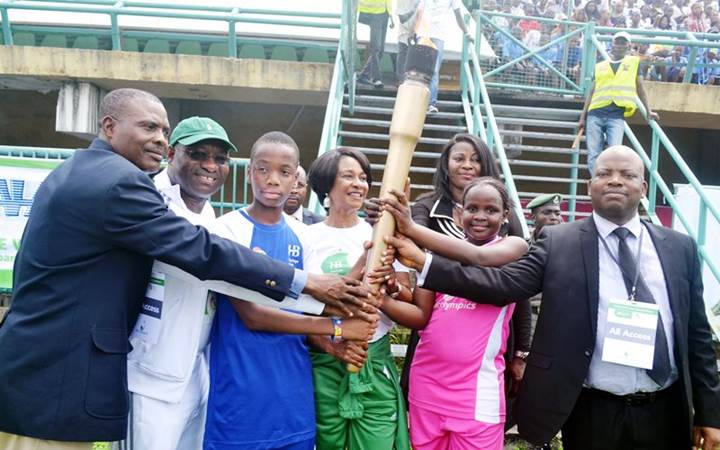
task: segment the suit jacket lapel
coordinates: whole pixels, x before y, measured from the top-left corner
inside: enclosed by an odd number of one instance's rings
[[[595,339],[597,327],[597,316],[599,296],[598,290],[599,286],[599,262],[597,230],[592,216],[583,222],[580,228],[581,232],[580,235],[581,247],[587,283],[587,293],[589,317],[590,324],[593,335]]]

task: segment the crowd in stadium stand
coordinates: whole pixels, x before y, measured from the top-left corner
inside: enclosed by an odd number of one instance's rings
[[[493,23],[524,43],[532,51],[567,33],[565,27],[556,23],[537,21],[535,17],[580,22],[595,22],[597,27],[605,27],[702,33],[718,33],[720,29],[719,0],[703,0],[695,2],[688,0],[602,0],[576,1],[570,9],[567,0],[542,0],[536,1],[514,0],[487,0],[481,5],[484,12],[499,12],[526,17],[518,19],[502,16],[492,16]],[[643,59],[640,72],[647,80],[674,82],[683,82],[691,51],[690,47],[656,44],[634,43],[632,51]],[[566,40],[540,52],[538,56],[560,67],[567,51],[566,73],[572,78],[577,79],[582,57],[582,39],[578,37]],[[691,82],[699,84],[720,84],[720,56],[715,48],[697,48],[695,65],[692,69]],[[542,64],[537,58],[523,60],[513,66],[511,76],[524,82],[544,84],[551,84],[547,66]],[[499,63],[504,64],[527,52],[506,35],[496,29],[486,34],[495,52],[500,58]]]

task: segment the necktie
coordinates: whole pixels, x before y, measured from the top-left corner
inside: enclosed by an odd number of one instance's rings
[[[667,340],[663,325],[662,318],[658,314],[658,322],[656,334],[654,353],[653,368],[647,371],[650,378],[661,386],[663,386],[669,377],[671,372]],[[619,242],[618,249],[619,264],[628,293],[632,292],[633,283],[636,277],[637,265],[633,255],[627,243],[626,238],[630,232],[627,228],[619,227],[612,232],[617,236]],[[637,279],[635,300],[639,302],[652,303],[656,303],[654,298],[645,283],[642,277],[638,275]]]

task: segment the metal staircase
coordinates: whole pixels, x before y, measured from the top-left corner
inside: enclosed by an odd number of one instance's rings
[[[389,128],[397,90],[389,88],[381,90],[359,90],[355,98],[354,114],[350,114],[349,95],[345,95],[340,119],[339,144],[358,148],[369,158],[373,171],[373,186],[379,186],[389,144]],[[422,135],[414,154],[413,164],[410,170],[412,197],[432,189],[432,177],[441,149],[454,134],[468,131],[458,94],[450,94],[439,101],[438,106],[441,112],[427,116]]]
[[[582,161],[576,161],[579,154],[570,147],[575,136],[580,110],[571,108],[567,109],[513,105],[509,102],[494,101],[492,105],[496,121],[501,132],[505,149],[520,199],[523,204],[540,193],[557,192],[569,197],[577,179],[586,179],[588,175],[585,162],[586,151],[581,149]],[[357,148],[367,155],[373,168],[374,186],[379,186],[389,143],[389,129],[396,93],[395,89],[378,90],[360,90],[355,98],[354,114],[350,114],[349,96],[345,93],[340,123],[339,144]],[[410,170],[412,197],[432,189],[432,177],[441,149],[454,134],[468,131],[459,93],[444,93],[445,100],[440,100],[438,104],[441,112],[427,116],[422,135],[414,155],[413,164]],[[589,201],[584,183],[578,183],[581,188],[574,198],[581,202]],[[572,169],[578,170],[578,178],[573,178]],[[576,214],[581,217],[589,213],[580,211]]]
[[[585,138],[581,138],[581,151],[570,148],[575,138],[580,111],[575,104],[565,108],[546,107],[512,104],[513,100],[495,94],[492,105],[497,125],[503,138],[504,147],[521,202],[525,204],[534,197],[543,193],[558,192],[570,200],[585,204],[589,201],[584,180],[589,177],[586,162],[587,151],[583,149]],[[574,214],[581,217],[588,214],[586,207]],[[564,215],[573,215],[573,212],[564,208]],[[487,127],[487,118],[483,119]]]

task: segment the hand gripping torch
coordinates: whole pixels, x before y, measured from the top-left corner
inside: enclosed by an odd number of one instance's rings
[[[390,189],[402,191],[408,176],[414,150],[421,135],[428,106],[429,94],[429,86],[437,56],[437,50],[429,39],[424,38],[409,47],[404,80],[398,89],[391,122],[389,148],[379,198],[387,197]],[[387,246],[383,239],[394,234],[396,224],[391,214],[383,212],[373,229],[372,247],[368,254],[364,283],[368,285],[367,276],[371,271],[381,266],[381,257]],[[360,368],[348,363],[347,370],[351,372],[358,372]],[[372,288],[379,289],[380,285],[373,285]]]

